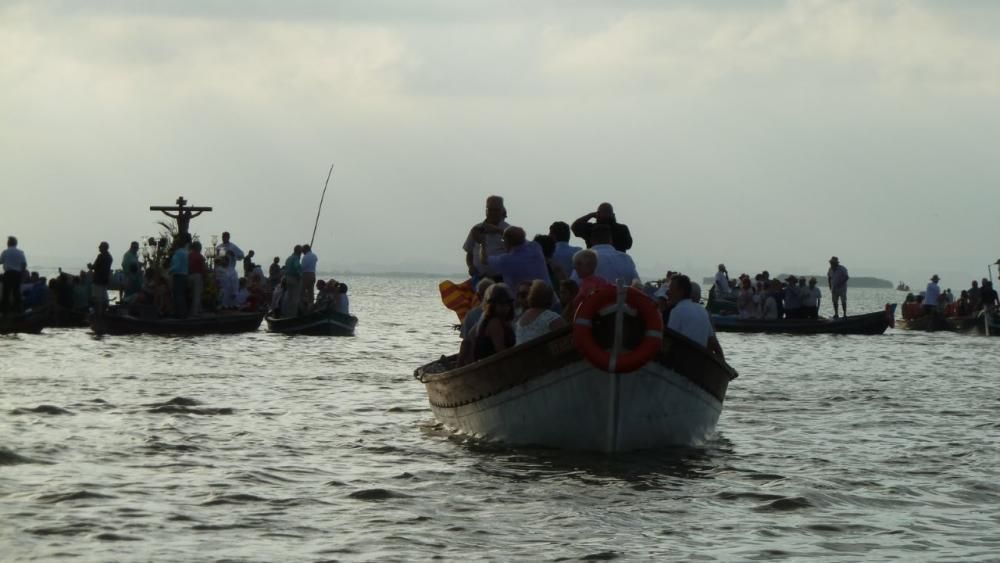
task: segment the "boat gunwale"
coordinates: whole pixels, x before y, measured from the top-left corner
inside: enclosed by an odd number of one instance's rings
[[[441,361],[432,362],[416,369],[413,375],[427,387],[430,401],[433,407],[452,408],[476,402],[496,395],[525,382],[543,377],[550,372],[577,361],[587,361],[572,344],[572,327],[564,327],[531,341],[511,348],[486,359],[453,369],[437,372],[426,372],[427,368]],[[657,362],[680,375],[722,402],[729,382],[738,377],[738,373],[723,360],[679,333],[666,329],[662,348],[651,361]],[[522,370],[514,375],[502,374],[506,381],[486,380],[497,384],[478,393],[472,388],[451,392],[467,398],[446,402],[435,401],[435,394],[446,394],[449,387],[461,388],[463,380],[494,371],[501,371],[504,364],[519,364],[518,358],[537,356],[545,365],[528,371]],[[703,373],[694,373],[689,368],[677,369],[678,351],[683,364],[688,365],[692,362],[706,362],[714,368]],[[542,352],[540,348],[550,348],[549,353]],[[616,374],[628,378],[628,373]]]

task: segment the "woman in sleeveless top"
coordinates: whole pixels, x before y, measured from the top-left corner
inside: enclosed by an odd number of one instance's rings
[[[552,310],[554,293],[550,285],[541,280],[534,280],[531,285],[528,296],[528,309],[514,322],[514,331],[517,345],[539,337],[551,331],[567,325],[562,316]]]
[[[478,361],[514,346],[515,342],[515,335],[511,325],[514,315],[513,299],[506,285],[502,283],[491,285],[487,291],[482,317],[475,330],[473,353],[473,360]]]

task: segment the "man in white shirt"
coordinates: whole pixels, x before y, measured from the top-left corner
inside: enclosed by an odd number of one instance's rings
[[[606,225],[596,223],[591,230],[591,239],[592,245],[590,249],[597,254],[598,260],[596,275],[612,283],[620,279],[627,285],[631,284],[636,280],[640,279],[633,259],[626,253],[618,250],[612,245],[612,230]]]
[[[844,318],[847,316],[846,305],[846,294],[849,277],[847,269],[839,263],[838,257],[834,256],[829,260],[830,268],[828,271],[828,283],[830,290],[835,313],[834,318],[839,318],[838,305],[838,301],[843,311]]]
[[[926,314],[931,314],[935,313],[938,305],[941,290],[937,282],[940,280],[939,276],[936,274],[931,277],[926,289],[923,303],[923,307]]]
[[[314,300],[314,290],[316,283],[316,273],[318,258],[316,254],[312,252],[309,244],[302,245],[302,255],[300,261],[302,272],[301,282],[302,284],[302,297],[303,305],[307,308],[312,307]]]
[[[227,268],[236,272],[236,266],[238,261],[241,263],[245,255],[243,251],[236,245],[230,241],[230,232],[222,232],[222,242],[216,248],[217,256],[228,256]]]
[[[719,264],[717,273],[715,276],[715,283],[714,283],[716,295],[719,297],[727,297],[731,293],[730,282],[727,270],[724,264]]]
[[[676,275],[671,279],[668,294],[670,310],[667,328],[684,336],[723,359],[724,353],[717,339],[708,313],[705,308],[701,306],[693,300],[692,291],[692,283],[687,275]]]
[[[6,314],[11,311],[15,314],[19,314],[21,309],[22,301],[21,287],[22,281],[26,281],[27,266],[25,254],[17,246],[18,242],[16,237],[8,236],[7,247],[0,255],[0,262],[4,268],[3,278],[2,299],[0,299],[0,314]]]
[[[470,276],[476,281],[485,277],[493,278],[497,276],[496,272],[481,260],[480,245],[485,246],[487,257],[504,255],[507,251],[502,239],[503,233],[510,225],[505,221],[507,214],[502,197],[493,195],[486,199],[486,216],[484,221],[476,224],[471,228],[462,249],[466,252],[466,262]]]

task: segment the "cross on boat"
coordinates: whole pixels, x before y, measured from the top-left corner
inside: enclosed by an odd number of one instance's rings
[[[188,233],[190,221],[204,212],[212,212],[212,207],[189,206],[182,195],[176,201],[176,205],[172,206],[151,206],[149,211],[159,211],[176,221],[178,229],[178,235],[182,235]]]

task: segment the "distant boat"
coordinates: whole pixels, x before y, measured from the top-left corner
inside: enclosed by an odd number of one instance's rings
[[[904,282],[900,281],[896,287],[896,290],[901,291],[906,291],[906,292],[910,291],[910,287],[906,284]]]
[[[712,322],[718,332],[791,334],[802,335],[827,334],[844,334],[875,335],[884,333],[886,329],[894,325],[895,304],[887,304],[885,310],[866,314],[832,319],[778,319],[774,320],[752,319],[744,319],[730,315],[712,315]]]
[[[133,316],[123,309],[112,307],[102,316],[91,315],[91,329],[98,335],[154,334],[159,335],[191,335],[228,334],[258,331],[264,317],[264,312],[227,312],[194,316],[183,318]]]
[[[357,317],[337,312],[332,306],[293,317],[280,318],[267,315],[266,320],[269,332],[292,334],[332,336],[353,336],[358,321]]]

